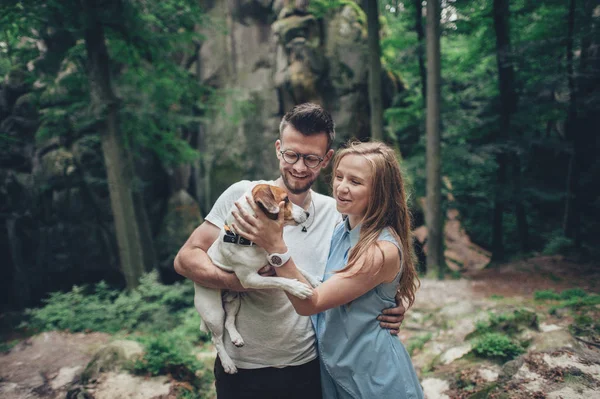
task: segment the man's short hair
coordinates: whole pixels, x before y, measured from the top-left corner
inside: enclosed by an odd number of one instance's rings
[[[284,129],[289,125],[304,135],[307,136],[323,133],[327,134],[328,149],[330,149],[335,138],[335,124],[330,114],[322,106],[312,103],[304,103],[295,106],[288,112],[283,117],[279,127],[280,137]]]

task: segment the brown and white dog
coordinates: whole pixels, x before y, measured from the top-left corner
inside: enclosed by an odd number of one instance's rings
[[[265,277],[258,274],[258,270],[267,265],[267,252],[253,243],[236,234],[230,226],[235,221],[231,211],[236,210],[234,205],[226,220],[226,225],[222,228],[218,238],[206,252],[214,264],[224,270],[234,272],[244,287],[250,289],[282,289],[293,295],[303,299],[311,295],[312,291],[308,285],[293,279],[277,277]],[[201,330],[212,333],[212,339],[224,369],[228,373],[232,374],[238,372],[235,364],[225,350],[223,343],[224,327],[229,333],[233,344],[239,347],[244,345],[243,339],[237,330],[235,324],[235,319],[240,307],[239,293],[203,287],[195,284],[194,304],[202,319]],[[250,214],[255,214],[245,198],[250,194],[260,209],[272,218],[277,218],[280,210],[279,203],[285,201],[284,213],[285,225],[296,225],[307,221],[308,213],[290,201],[285,190],[278,187],[266,184],[260,184],[255,186],[237,202]],[[307,272],[301,272],[313,286],[319,285],[318,281]]]

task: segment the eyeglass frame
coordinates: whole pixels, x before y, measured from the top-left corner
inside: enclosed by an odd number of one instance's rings
[[[280,150],[279,152],[281,155],[283,159],[287,164],[293,165],[295,164],[302,158],[305,165],[307,167],[310,169],[314,169],[318,167],[324,160],[325,158],[319,156],[315,154],[304,154],[296,152],[290,149],[286,150]],[[310,157],[308,156],[313,156],[317,158],[319,161],[315,166],[310,166],[306,164],[306,157]],[[297,158],[294,162],[288,162],[285,158],[284,152],[285,154],[286,152],[290,152],[295,154]]]

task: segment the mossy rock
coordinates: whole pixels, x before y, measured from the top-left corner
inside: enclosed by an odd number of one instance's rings
[[[311,15],[307,15],[301,16],[297,15],[293,15],[282,19],[277,20],[272,26],[273,32],[279,37],[279,41],[283,44],[286,44],[290,42],[295,38],[299,37],[303,37],[310,42],[313,38],[318,37],[318,27],[317,20]]]
[[[95,379],[103,372],[121,369],[132,365],[135,360],[143,355],[144,351],[143,346],[139,343],[135,341],[125,340],[117,340],[99,349],[88,364],[81,376],[82,382],[86,383]]]

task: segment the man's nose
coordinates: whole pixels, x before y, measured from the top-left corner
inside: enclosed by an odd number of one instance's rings
[[[304,158],[300,157],[297,162],[293,165],[294,169],[301,171],[307,170],[308,168],[305,163]]]

